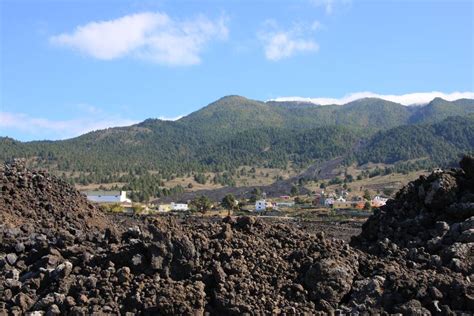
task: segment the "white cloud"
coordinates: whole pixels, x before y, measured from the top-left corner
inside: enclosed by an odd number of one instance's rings
[[[202,15],[190,20],[176,20],[161,12],[145,12],[125,16],[113,20],[92,22],[79,26],[71,33],[65,33],[50,37],[50,42],[56,45],[72,48],[92,57],[103,60],[110,60],[130,56],[147,60],[160,64],[179,66],[199,64],[201,60],[200,55],[208,43],[213,40],[223,40],[228,37],[227,18],[223,16],[213,21]]]
[[[269,20],[264,23],[266,28],[258,33],[258,37],[263,44],[265,56],[268,60],[275,61],[290,57],[298,53],[306,53],[317,52],[319,49],[319,45],[312,37],[312,33],[320,28],[321,24],[317,21],[314,21],[309,27],[302,24],[296,25],[289,29],[285,30],[280,29],[274,20]]]
[[[422,92],[399,95],[386,95],[369,92],[362,92],[352,93],[341,98],[320,98],[298,97],[279,97],[268,101],[292,101],[309,102],[321,105],[328,105],[332,104],[341,105],[363,98],[378,98],[406,105],[424,104],[428,103],[437,97],[450,101],[461,99],[463,98],[474,99],[474,92],[458,92],[446,93],[435,91],[431,92]]]
[[[167,117],[161,116],[157,118],[164,121],[176,121],[184,117],[184,115],[179,115],[181,116],[171,117]]]
[[[53,120],[31,116],[24,113],[4,112],[0,112],[0,127],[3,129],[7,129],[27,135],[31,135],[31,138],[37,139],[39,134],[42,137],[49,137],[53,139],[65,139],[81,135],[91,131],[113,127],[131,125],[137,123],[137,121],[118,117],[104,117],[96,118],[92,117],[64,120]]]
[[[352,2],[352,0],[310,0],[310,3],[317,7],[322,7],[325,9],[325,13],[329,15],[333,13],[336,7],[340,7],[341,6],[345,7],[349,6]]]

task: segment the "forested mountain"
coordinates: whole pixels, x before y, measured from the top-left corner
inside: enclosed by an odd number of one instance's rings
[[[474,100],[459,100],[452,103],[438,98],[425,106],[411,107],[379,99],[369,98],[359,100],[343,105],[321,106],[309,103],[293,102],[261,102],[238,96],[227,96],[177,121],[166,121],[150,119],[136,125],[95,131],[69,140],[20,142],[7,138],[0,138],[0,159],[4,160],[16,157],[26,157],[42,166],[64,171],[119,172],[139,168],[170,173],[183,173],[191,171],[224,171],[243,165],[251,165],[284,168],[289,161],[302,165],[318,160],[325,160],[346,154],[359,162],[374,161],[392,162],[428,156],[433,161],[446,162],[459,152],[473,150],[473,118],[452,118],[439,122],[447,117],[474,113]]]
[[[220,99],[204,108],[185,117],[178,121],[184,125],[211,129],[216,128],[222,131],[263,127],[280,127],[292,129],[305,129],[335,125],[366,127],[376,129],[393,127],[408,123],[412,111],[408,107],[381,99],[367,98],[351,102],[345,105],[333,105],[321,106],[309,103],[291,102],[261,102],[238,96],[229,96]]]
[[[206,133],[197,133],[186,128],[176,130],[174,122],[166,122],[165,134],[160,123],[156,127],[135,127],[134,132],[130,133],[122,128],[108,130],[107,136],[90,133],[78,138],[64,141],[21,143],[8,138],[0,140],[3,159],[18,157],[37,157],[43,166],[52,166],[60,170],[93,171],[101,170],[111,172],[125,171],[137,167],[152,170],[181,173],[191,171],[224,171],[243,165],[251,165],[284,168],[289,161],[302,164],[319,159],[329,159],[349,152],[364,132],[357,129],[334,126],[297,131],[283,128],[258,128],[238,131],[237,133],[226,136],[205,137]]]
[[[417,109],[410,118],[409,123],[433,123],[442,119],[452,116],[462,116],[466,115],[470,113],[474,113],[474,104],[473,100],[469,99],[461,99],[451,102],[444,100],[440,98],[436,98],[427,105]]]
[[[359,149],[355,154],[356,160],[361,164],[369,162],[377,162],[392,163],[420,158],[427,158],[437,164],[442,165],[458,161],[460,156],[464,153],[474,153],[474,114],[463,117],[457,116],[448,118],[440,122],[432,124],[422,124],[402,126],[376,133],[365,146]]]

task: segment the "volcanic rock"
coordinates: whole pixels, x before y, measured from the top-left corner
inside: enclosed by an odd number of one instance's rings
[[[473,263],[474,195],[473,189],[472,158],[463,158],[462,168],[433,173],[410,183],[382,208],[376,210],[363,227],[362,233],[348,244],[341,240],[328,238],[322,233],[313,234],[299,228],[297,224],[272,222],[250,216],[209,219],[193,216],[185,218],[171,217],[135,217],[105,214],[67,183],[43,171],[30,171],[20,163],[6,164],[0,173],[0,314],[19,314],[32,312],[43,315],[140,314],[187,315],[296,314],[321,315],[328,313],[376,314],[387,315],[391,313],[434,315],[468,314],[474,311]]]

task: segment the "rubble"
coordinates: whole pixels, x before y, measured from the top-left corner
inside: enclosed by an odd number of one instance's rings
[[[325,237],[323,233],[311,234],[293,224],[270,223],[254,217],[242,217],[208,221],[196,217],[180,218],[110,216],[88,203],[84,197],[65,182],[44,172],[30,171],[18,164],[9,164],[0,171],[0,314],[60,315],[118,314],[211,315],[271,314],[388,313],[448,315],[455,313],[471,313],[474,309],[472,253],[472,232],[474,228],[472,171],[452,170],[420,178],[398,193],[397,198],[375,212],[363,227],[361,235],[353,239],[350,245],[342,240]],[[467,157],[461,165],[471,169],[472,161]]]
[[[376,255],[387,257],[402,257],[413,265],[423,268],[448,269],[461,273],[466,276],[474,274],[474,178],[472,172],[473,158],[465,157],[460,164],[466,169],[454,169],[443,172],[433,173],[427,177],[423,176],[408,185],[398,192],[395,199],[389,201],[386,205],[375,212],[362,227],[362,233],[357,237],[353,238],[352,245]]]

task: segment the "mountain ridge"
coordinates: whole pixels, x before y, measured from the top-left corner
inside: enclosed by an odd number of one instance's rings
[[[359,99],[340,105],[335,104],[329,105],[318,105],[310,102],[292,101],[262,101],[250,99],[239,95],[227,95],[185,116],[173,121],[156,118],[149,118],[132,125],[95,130],[72,138],[72,139],[100,131],[117,130],[129,128],[145,128],[155,125],[182,127],[182,124],[198,124],[201,119],[222,119],[222,110],[231,110],[235,114],[236,110],[253,111],[246,114],[246,119],[263,121],[262,116],[268,115],[271,119],[269,123],[274,124],[284,124],[285,117],[289,120],[294,120],[304,128],[311,128],[329,125],[361,125],[366,127],[372,125],[384,125],[378,128],[389,128],[400,125],[439,121],[449,116],[462,115],[474,112],[474,99],[461,99],[450,101],[437,97],[426,105],[413,107],[404,105],[379,98],[368,97]],[[390,111],[396,111],[395,116],[383,122],[379,118],[370,123],[366,115],[379,113],[383,116]],[[362,112],[366,116],[354,122],[354,116],[360,116]],[[23,143],[42,141],[48,140],[34,140]],[[226,118],[228,123],[230,118]]]
[[[41,166],[63,170],[78,170],[88,172],[107,170],[114,172],[125,171],[138,167],[153,170],[166,170],[173,172],[205,171],[210,170],[218,172],[236,168],[241,165],[251,165],[284,168],[290,161],[302,166],[316,160],[331,159],[340,155],[352,155],[359,161],[367,160],[364,155],[354,152],[355,145],[362,141],[373,146],[367,150],[374,153],[372,160],[387,161],[374,148],[385,142],[371,142],[377,137],[384,139],[410,139],[404,130],[423,131],[431,134],[431,130],[422,126],[436,124],[452,116],[464,117],[474,112],[474,100],[467,99],[453,102],[437,99],[424,107],[414,108],[376,98],[368,98],[354,101],[344,105],[294,107],[287,103],[281,106],[233,95],[221,98],[203,108],[175,121],[149,119],[134,125],[94,131],[67,140],[22,142],[7,138],[0,138],[0,159],[7,160],[16,157],[34,158]],[[429,150],[430,158],[440,164],[455,159],[459,150],[471,149],[467,142],[456,143],[456,137],[449,137],[446,147],[442,145],[443,141],[434,134],[429,137],[416,140],[433,145],[444,159],[436,159],[437,153]],[[474,121],[461,119],[460,124],[468,128],[458,130],[455,125],[449,125],[452,130],[456,129],[462,139],[469,135]],[[424,145],[415,150],[403,149],[408,158],[427,152]],[[390,150],[383,146],[386,154]],[[451,152],[446,152],[443,148],[449,148]],[[398,145],[405,148],[403,143]]]

